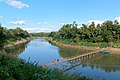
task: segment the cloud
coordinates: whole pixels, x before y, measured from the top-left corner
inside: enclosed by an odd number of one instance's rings
[[[56,31],[56,30],[48,28],[22,28],[25,30],[32,33],[45,32],[49,32]]]
[[[2,17],[4,16],[0,16],[0,19],[4,18]]]
[[[26,21],[24,20],[18,20],[20,21],[10,22],[11,25],[25,25],[26,23]]]
[[[37,24],[39,25],[44,24],[49,24],[46,22],[38,22]]]
[[[65,25],[65,23],[60,23],[61,26]]]
[[[114,19],[117,20],[120,24],[120,16],[119,16]]]
[[[98,25],[96,24],[101,24],[105,21],[99,20],[89,20],[87,23],[87,25],[90,25],[93,21],[95,24],[96,27]]]
[[[30,5],[25,4],[20,1],[14,0],[0,0],[2,2],[4,2],[11,6],[19,9],[24,8],[28,8],[29,6]]]
[[[101,24],[105,21],[110,20],[112,21],[117,20],[120,24],[120,16],[116,17],[113,19],[112,20],[110,19],[98,20],[89,20],[87,23],[87,25],[90,25],[93,21],[95,24],[96,27],[98,25],[96,24]]]

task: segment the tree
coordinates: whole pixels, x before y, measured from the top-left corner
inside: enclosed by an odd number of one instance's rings
[[[61,39],[66,40],[64,39],[71,40],[73,42],[77,42],[84,41],[96,43],[103,42],[107,42],[120,41],[120,25],[117,20],[113,21],[115,22],[109,20],[105,21],[105,22],[101,24],[97,24],[97,25],[96,27],[94,22],[93,22],[89,25],[88,26],[84,24],[81,24],[83,25],[79,28],[77,28],[77,25],[75,21],[74,20],[73,24],[69,24],[63,25],[61,29],[57,32],[56,32],[55,36],[57,33],[58,38]],[[53,35],[54,37],[54,34]]]
[[[65,24],[67,25],[63,25],[63,27],[58,31],[60,38],[66,39],[70,39],[71,37],[72,36],[70,30],[71,32],[71,26],[73,25],[69,24]]]
[[[0,46],[2,46],[6,41],[11,40],[16,40],[24,38],[31,37],[31,36],[28,32],[21,29],[22,28],[11,29],[7,29],[5,28],[0,25]]]

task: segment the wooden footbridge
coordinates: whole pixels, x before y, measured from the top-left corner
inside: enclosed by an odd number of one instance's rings
[[[65,58],[58,61],[51,62],[47,64],[44,64],[43,67],[48,67],[52,65],[57,64],[61,62],[73,61],[74,60],[83,58],[86,59],[95,55],[100,54],[98,53],[104,50],[105,49],[101,49],[101,50],[94,51],[89,53],[83,54],[73,57]]]

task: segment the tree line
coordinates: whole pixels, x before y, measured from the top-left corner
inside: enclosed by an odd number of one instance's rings
[[[15,29],[7,29],[4,27],[2,27],[1,23],[0,26],[0,46],[1,46],[6,42],[9,40],[19,40],[23,38],[31,37],[31,35],[26,31],[25,31],[18,27]]]
[[[41,33],[29,33],[34,37],[48,37],[49,33],[39,32]]]
[[[65,39],[69,40],[73,42],[77,42],[84,41],[95,43],[102,42],[115,42],[120,40],[120,25],[117,20],[113,21],[108,20],[104,22],[105,23],[95,25],[95,23],[93,22],[89,25],[81,24],[83,25],[79,28],[78,29],[78,24],[75,23],[77,22],[73,22],[73,24],[67,24],[63,25],[61,29],[57,32],[51,32],[49,35],[49,37],[53,37],[55,39],[61,39],[65,40]]]

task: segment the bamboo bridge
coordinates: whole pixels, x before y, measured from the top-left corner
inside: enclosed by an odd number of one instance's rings
[[[65,58],[58,61],[51,62],[43,65],[43,67],[48,67],[52,65],[57,64],[61,62],[73,61],[79,59],[83,58],[81,59],[86,59],[90,57],[92,57],[98,54],[100,53],[98,52],[104,51],[104,49],[100,49],[102,50],[99,50],[87,53],[83,54],[73,57]]]

